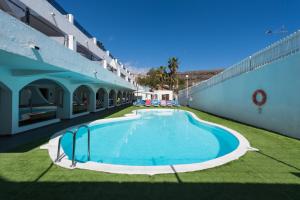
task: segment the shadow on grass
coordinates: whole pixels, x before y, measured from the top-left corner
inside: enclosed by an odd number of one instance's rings
[[[47,169],[43,171],[44,172],[40,174],[34,181],[35,182],[39,181],[52,167],[54,164],[52,161],[51,163]]]
[[[276,158],[260,151],[258,151],[256,152],[262,155],[275,161],[282,164],[297,170],[300,171],[300,169],[299,168],[287,163]]]
[[[291,174],[292,174],[299,178],[300,180],[300,173],[295,172],[291,172]]]
[[[233,199],[252,200],[266,200],[270,199],[275,200],[290,199],[300,199],[300,185],[292,184],[251,184],[229,183],[171,183],[167,182],[159,183],[133,182],[49,182],[10,182],[0,179],[0,186],[1,190],[0,195],[0,199],[6,200],[15,199],[29,200],[41,199],[45,200],[70,199],[74,200],[81,199],[128,199],[132,200],[159,199],[171,199],[175,200],[180,199],[198,199],[212,199],[229,200]]]
[[[17,135],[11,136],[0,136],[0,153],[9,153],[22,152],[26,152],[43,144],[47,142],[52,135],[60,131],[69,127],[95,120],[99,119],[104,118],[112,114],[130,106],[130,105],[121,106],[112,108],[106,110],[80,117],[75,118],[70,120],[62,120],[61,122],[57,123],[47,126],[24,132]]]

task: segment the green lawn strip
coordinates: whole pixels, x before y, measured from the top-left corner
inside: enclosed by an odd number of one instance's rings
[[[149,176],[145,175],[125,175],[111,174],[78,169],[72,170],[65,169],[52,164],[47,151],[36,148],[23,152],[14,151],[0,154],[0,199],[60,199],[59,194],[65,196],[65,198],[79,199],[86,194],[89,198],[102,197],[108,199],[118,197],[124,197],[129,194],[132,199],[155,199],[159,199],[161,194],[164,198],[182,199],[185,198],[193,198],[198,195],[204,198],[211,198],[215,195],[221,199],[230,199],[235,192],[236,197],[242,199],[264,199],[268,198],[279,199],[283,198],[288,199],[297,199],[300,194],[300,141],[260,129],[225,119],[220,118],[191,108],[181,107],[180,109],[188,110],[193,112],[202,119],[224,125],[239,132],[247,138],[253,147],[260,149],[260,152],[249,152],[244,156],[238,160],[216,168],[195,172],[185,173],[181,173],[176,176],[173,174]],[[129,107],[108,117],[119,117],[136,109],[143,109],[139,107]],[[18,149],[27,149],[22,146]],[[39,144],[39,141],[32,142]]]

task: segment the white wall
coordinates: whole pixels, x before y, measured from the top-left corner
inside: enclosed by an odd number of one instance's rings
[[[204,90],[191,92],[191,100],[189,104],[191,107],[217,115],[236,120],[245,123],[273,131],[296,138],[300,138],[300,77],[300,54],[298,53],[257,69],[227,80]],[[263,89],[267,94],[267,101],[260,113],[258,108],[252,101],[252,95],[256,89]],[[182,105],[186,104],[186,92],[179,94],[179,100]]]
[[[155,94],[153,95],[157,95],[158,100],[162,100],[162,96],[168,94],[169,96],[169,100],[173,100],[173,91],[169,90],[156,90],[152,92]]]

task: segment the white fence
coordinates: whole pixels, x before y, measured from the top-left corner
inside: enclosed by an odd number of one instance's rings
[[[189,90],[190,95],[220,83],[226,80],[247,72],[251,71],[267,64],[269,64],[275,61],[283,58],[290,55],[294,54],[300,50],[300,30],[283,39],[278,41],[256,53],[237,63],[218,74],[205,81],[199,83],[186,89],[179,91],[179,94],[182,95],[186,94],[186,90]]]

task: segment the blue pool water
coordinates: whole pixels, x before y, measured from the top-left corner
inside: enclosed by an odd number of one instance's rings
[[[149,166],[168,165],[197,163],[210,160],[224,155],[230,153],[238,147],[239,143],[238,139],[230,133],[220,128],[202,123],[193,118],[189,113],[183,111],[173,110],[142,110],[137,111],[141,118],[95,125],[90,127],[91,133],[91,161],[101,162],[101,163],[125,165],[138,166]],[[77,133],[75,157],[77,162],[87,162],[87,130],[81,129]],[[62,148],[70,160],[72,157],[72,133],[66,133],[62,139]]]

